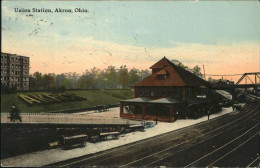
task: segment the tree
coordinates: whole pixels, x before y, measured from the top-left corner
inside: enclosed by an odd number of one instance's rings
[[[143,79],[152,74],[151,73],[148,69],[145,70],[141,70],[139,73],[140,78]]]
[[[203,76],[201,72],[201,68],[197,65],[191,69],[191,72],[201,78],[203,78]]]
[[[129,80],[129,76],[127,67],[126,66],[125,64],[123,67],[122,65],[118,71],[118,81],[121,87],[122,88],[126,88],[128,84]]]
[[[67,89],[69,89],[71,85],[70,86],[70,82],[65,75],[66,74],[60,74],[56,76],[56,83],[57,87]]]
[[[38,89],[37,86],[37,82],[36,78],[34,78],[31,74],[29,77],[29,82],[30,90],[37,90]]]
[[[106,68],[104,74],[104,79],[106,82],[107,88],[117,88],[118,82],[118,74],[116,69],[115,66],[108,66],[107,70]]]
[[[35,84],[34,88],[35,90],[39,90],[43,89],[43,77],[41,73],[39,72],[35,72],[32,77],[35,79]]]
[[[199,77],[202,78],[203,76],[201,72],[201,68],[197,65],[195,67],[191,68],[190,68],[187,66],[186,66],[181,62],[177,60],[171,60],[172,63],[180,67],[185,69],[185,70],[189,71]]]
[[[67,78],[69,82],[70,86],[69,88],[74,89],[78,88],[77,87],[77,83],[80,75],[75,72],[68,72],[70,73],[65,73],[65,75]]]
[[[211,84],[215,84],[217,81],[217,80],[210,77],[209,77],[207,81],[211,83]]]
[[[43,77],[43,85],[44,89],[50,90],[55,89],[56,89],[55,78],[53,74],[44,74]]]
[[[98,71],[95,67],[90,70],[92,71],[86,70],[85,73],[79,78],[78,82],[78,85],[77,86],[82,89],[93,89],[97,88],[96,82],[97,82],[96,80],[98,72]]]
[[[179,61],[174,59],[175,60],[171,60],[172,63],[176,65],[189,71],[190,71],[189,67],[184,65],[183,63]]]
[[[131,69],[129,72],[129,82],[128,86],[130,87],[134,84],[138,82],[141,78],[139,74],[140,74],[140,71],[134,68],[135,69]]]

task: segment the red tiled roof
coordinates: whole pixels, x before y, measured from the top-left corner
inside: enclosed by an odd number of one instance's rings
[[[158,75],[167,75],[169,73],[164,69],[161,70],[155,73]]]
[[[200,78],[188,71],[182,68],[177,66],[171,62],[165,57],[159,61],[149,68],[154,69],[158,69],[158,68],[162,69],[159,72],[151,74],[151,75],[144,79],[132,86],[135,86],[182,86],[210,86],[210,84],[204,80]],[[166,77],[167,78],[159,78],[157,73],[162,72],[164,71],[168,73]]]
[[[170,61],[165,57],[163,57],[163,58],[152,66],[149,68],[152,69],[163,68],[163,67],[168,65],[168,61]]]

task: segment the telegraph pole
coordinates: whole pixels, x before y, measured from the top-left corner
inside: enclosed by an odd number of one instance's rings
[[[205,81],[206,79],[205,72],[204,63],[203,65],[204,77]]]

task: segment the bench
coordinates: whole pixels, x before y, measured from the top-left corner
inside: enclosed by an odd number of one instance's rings
[[[65,148],[67,148],[77,144],[79,144],[83,147],[86,146],[86,142],[88,138],[88,136],[84,134],[80,134],[82,135],[69,136],[69,137],[62,136],[63,138],[63,143]]]
[[[144,131],[144,128],[146,128],[142,125],[130,125],[128,128],[129,130],[134,131]]]
[[[96,111],[100,112],[103,111],[108,111],[109,109],[109,107],[107,106],[101,105],[99,105],[95,107]]]
[[[100,139],[103,140],[107,139],[107,137],[112,137],[112,139],[118,139],[120,132],[107,132],[105,133],[100,133],[99,136]]]

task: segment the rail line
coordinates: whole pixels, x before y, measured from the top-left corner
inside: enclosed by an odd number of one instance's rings
[[[155,155],[157,155],[168,150],[170,150],[176,147],[186,143],[202,137],[212,133],[216,131],[226,127],[236,122],[237,122],[246,117],[252,113],[254,112],[254,110],[258,107],[255,107],[251,112],[247,114],[242,117],[222,126],[217,128],[217,129],[212,130],[206,133],[196,137],[192,139],[187,140],[175,145],[160,151],[147,156],[142,158],[126,164],[119,167],[123,167],[128,166],[134,163],[136,163],[142,160],[146,159]],[[152,164],[162,160],[166,158],[166,157],[165,158],[161,158],[158,160],[152,162],[154,163],[150,163]],[[250,118],[248,118],[246,119],[239,123],[239,124],[246,121]],[[238,124],[237,124],[233,126],[228,128],[229,129],[230,129],[238,125]],[[214,135],[208,138],[216,137],[215,136],[220,135],[218,134],[216,135]],[[144,166],[149,166],[150,164],[147,165]],[[254,116],[249,117],[251,118]],[[187,148],[183,149],[184,150]],[[223,133],[222,131],[221,133]]]
[[[121,166],[119,167],[123,167],[137,162],[141,160],[145,159],[149,157],[160,153],[173,148],[179,146],[183,144],[199,138],[211,133],[220,129],[221,129],[241,120],[249,115],[254,112],[254,110],[259,106],[253,107],[249,106],[247,110],[250,111],[245,115],[241,117],[236,119],[229,123],[217,128],[218,129],[211,130],[211,131],[201,135],[194,138],[175,145],[171,147],[160,151],[148,156],[134,161]],[[147,140],[143,141],[144,140],[137,142],[136,142],[132,144],[123,146],[120,148],[116,148],[100,154],[86,158],[71,162],[67,164],[62,164],[62,166],[67,166],[75,164],[81,162],[96,158],[116,151],[120,150],[123,148],[128,148],[135,145],[140,144],[146,143]],[[161,138],[170,134],[171,133],[186,129],[188,129],[188,127],[185,128],[166,133],[159,136],[152,138],[155,139]],[[83,165],[86,166],[90,165],[89,166],[101,161],[101,160],[96,161],[98,162],[87,163],[89,164]],[[104,159],[102,159],[102,161],[107,160],[112,158],[116,158],[115,156]],[[125,152],[124,154],[126,154],[130,152]],[[200,125],[204,123],[201,123],[197,125]],[[172,141],[173,140],[169,140],[168,142]],[[122,155],[122,154],[121,152],[120,155]],[[244,120],[245,121],[248,119]]]
[[[250,164],[245,167],[248,168],[253,164],[256,163],[257,160],[260,160],[260,156],[258,157],[250,163],[248,163]],[[260,161],[258,166],[260,167]]]
[[[161,158],[150,163],[145,165],[145,167],[146,167],[158,162],[167,158],[171,156],[167,156],[168,157]],[[208,140],[211,139],[225,132],[221,132],[218,134],[214,134],[216,135],[210,136],[206,139]],[[190,147],[183,148],[183,149],[179,151],[177,152],[181,152],[190,148],[191,147],[193,146],[188,146]],[[235,127],[241,124],[242,122],[241,123],[235,125],[227,129],[231,130],[230,129]],[[197,145],[203,143],[204,141],[203,142],[199,142],[195,144],[192,145],[195,146],[193,145]],[[195,163],[196,162],[192,163],[184,167],[189,167],[191,165]],[[251,118],[255,116],[255,115],[251,117],[249,118]],[[245,121],[246,121],[248,120],[244,120],[243,122]],[[189,140],[191,141],[194,139]],[[175,154],[170,155],[172,156],[173,155]],[[256,127],[255,125],[254,127]],[[198,159],[197,161],[199,161]]]
[[[227,143],[223,145],[215,150],[203,156],[189,164],[183,167],[188,167],[201,160],[207,158],[205,157],[209,157],[212,154],[220,150],[233,142],[238,139],[242,137],[252,130],[253,129],[259,125],[259,122],[258,124],[254,126],[245,132],[241,135],[233,139]],[[229,152],[218,159],[211,163],[207,166],[206,167],[210,166],[216,162],[223,158],[229,154],[234,151],[234,149],[238,149],[236,148],[235,148],[231,151]],[[249,138],[250,139],[246,140],[246,142],[250,140],[251,139],[256,135],[259,133],[255,133],[257,134],[254,134],[254,136]],[[241,144],[245,144],[245,142],[243,143]],[[239,147],[241,146],[243,145],[239,145]]]
[[[211,166],[215,163],[227,156],[231,153],[233,152],[245,144],[257,135],[259,133],[257,133],[255,134],[245,141],[238,146],[227,153],[216,160],[208,165],[209,166],[205,166],[207,167]]]

